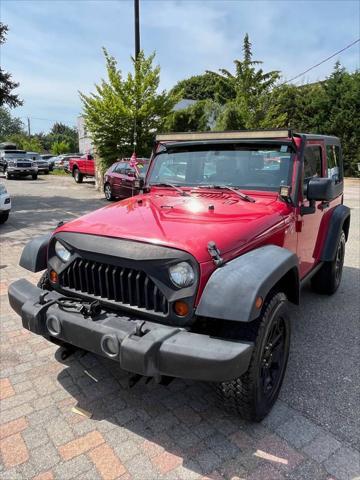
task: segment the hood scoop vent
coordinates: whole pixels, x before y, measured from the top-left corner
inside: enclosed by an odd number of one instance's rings
[[[204,198],[221,199],[226,199],[230,198],[230,195],[222,192],[196,192],[196,196],[200,198]]]

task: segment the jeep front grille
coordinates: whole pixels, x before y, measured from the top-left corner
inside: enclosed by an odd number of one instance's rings
[[[158,313],[168,314],[168,302],[166,298],[152,280],[143,271],[127,268],[91,261],[85,259],[77,258],[60,274],[59,279],[60,286],[75,293],[80,294],[82,293],[89,296],[132,307],[139,308]]]

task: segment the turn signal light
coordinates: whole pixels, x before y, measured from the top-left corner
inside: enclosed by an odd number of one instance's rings
[[[189,312],[189,307],[187,303],[183,301],[176,301],[174,304],[174,310],[177,316],[186,316]]]
[[[58,274],[53,270],[51,270],[50,273],[49,278],[50,276],[50,281],[53,283],[57,283],[58,281]]]
[[[263,300],[261,296],[260,296],[256,298],[255,305],[256,308],[259,309],[261,308],[263,304]]]

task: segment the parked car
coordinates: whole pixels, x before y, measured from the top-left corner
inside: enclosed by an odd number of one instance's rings
[[[47,161],[49,166],[49,171],[53,171],[54,167],[55,159],[56,157],[54,155],[50,154],[42,154],[41,157],[42,159]]]
[[[0,171],[4,172],[7,179],[23,177],[28,176],[32,176],[33,181],[37,179],[38,171],[38,167],[35,161],[28,158],[24,150],[0,150]]]
[[[82,155],[76,154],[64,154],[56,157],[55,156],[54,163],[54,168],[59,169],[65,170],[65,171],[69,172],[69,160],[72,158],[78,158]]]
[[[137,166],[139,173],[129,164],[130,159],[124,159],[113,164],[106,172],[104,178],[104,190],[105,198],[110,201],[116,198],[127,198],[138,194],[140,190],[140,186],[138,180],[139,177],[144,179],[149,163],[149,159],[145,158],[137,158]]]
[[[47,160],[42,159],[40,154],[35,152],[27,152],[26,154],[27,158],[28,158],[34,161],[38,167],[38,174],[42,173],[47,174],[49,173],[49,165]]]
[[[0,183],[0,224],[2,224],[6,222],[9,216],[11,208],[11,200],[10,196],[7,191],[6,186],[2,183]]]
[[[340,284],[350,223],[350,209],[343,204],[343,165],[340,141],[337,137],[268,130],[258,131],[159,134],[145,181],[144,193],[106,207],[61,225],[47,235],[32,240],[23,251],[19,265],[31,271],[45,271],[37,287],[25,279],[14,282],[9,289],[10,304],[22,319],[25,328],[68,349],[81,348],[117,362],[120,368],[133,374],[133,383],[143,376],[167,383],[174,377],[212,382],[217,390],[223,407],[230,407],[249,420],[258,421],[265,417],[277,399],[286,369],[290,345],[290,329],[288,303],[300,304],[300,286],[310,281],[315,292],[334,295]],[[278,167],[267,168],[267,152],[276,152]],[[177,168],[185,162],[186,168]]]
[[[95,164],[94,157],[90,154],[86,154],[79,157],[71,157],[69,160],[69,164],[68,168],[74,179],[78,183],[82,183],[84,177],[95,177]]]

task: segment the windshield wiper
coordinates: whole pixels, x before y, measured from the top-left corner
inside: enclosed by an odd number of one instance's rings
[[[171,187],[177,191],[183,196],[191,196],[190,194],[183,190],[179,187],[175,185],[170,183],[161,182],[159,183],[153,183],[149,184],[150,188],[152,186],[157,186],[161,187],[162,186],[167,187]]]
[[[254,203],[256,202],[256,200],[250,196],[241,192],[241,191],[236,188],[233,188],[229,186],[225,185],[201,185],[197,187],[199,188],[203,188],[218,189],[226,189],[236,194],[242,199],[249,202]]]

